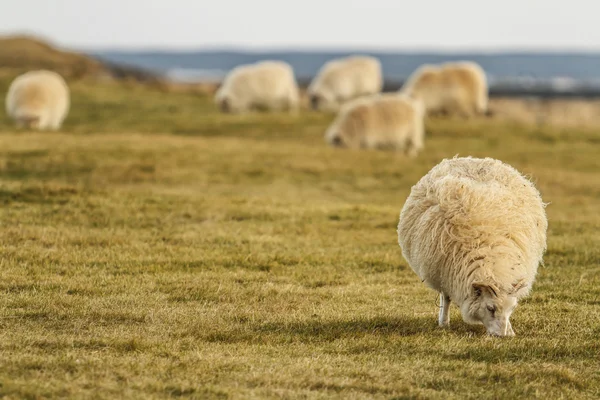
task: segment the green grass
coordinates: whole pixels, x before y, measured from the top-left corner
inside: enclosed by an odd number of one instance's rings
[[[336,150],[325,146],[322,135],[332,116],[305,112],[298,116],[258,114],[243,116],[219,115],[207,97],[162,93],[142,88],[80,83],[73,85],[73,108],[62,133],[15,132],[8,120],[0,119],[0,243],[0,395],[9,398],[393,398],[452,399],[475,398],[599,398],[600,386],[600,131],[526,127],[499,121],[428,120],[426,150],[414,161],[390,152]],[[436,328],[437,295],[422,285],[402,257],[395,232],[399,213],[412,185],[440,160],[457,154],[500,158],[533,178],[545,199],[550,222],[548,252],[531,296],[513,313],[514,339],[487,338],[483,327],[463,324],[457,309],[452,309],[450,330]],[[2,93],[8,81],[0,81]]]

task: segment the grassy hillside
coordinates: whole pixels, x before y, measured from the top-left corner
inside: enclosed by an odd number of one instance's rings
[[[386,398],[462,399],[467,398],[598,398],[600,394],[600,178],[600,131],[528,127],[501,121],[428,120],[426,151],[414,161],[390,152],[336,150],[324,146],[322,135],[332,116],[319,114],[230,116],[217,114],[209,98],[187,94],[166,94],[137,86],[102,85],[81,81],[73,85],[73,108],[62,133],[34,133],[14,130],[7,120],[0,118],[0,242],[0,397],[17,398]],[[500,158],[531,176],[549,204],[549,249],[531,297],[519,305],[512,318],[517,337],[503,340],[486,337],[483,327],[463,324],[457,309],[452,309],[450,330],[436,328],[437,295],[423,286],[402,258],[395,234],[400,209],[413,184],[440,160],[457,154]],[[9,80],[0,80],[2,94]]]
[[[0,73],[5,75],[7,71],[11,74],[20,73],[37,69],[47,69],[55,71],[70,81],[82,79],[107,81],[112,80],[139,82],[159,88],[163,90],[168,90],[170,86],[159,77],[147,71],[132,67],[117,65],[96,59],[87,55],[58,48],[39,38],[27,36],[0,36]]]
[[[23,70],[44,68],[54,70],[64,76],[70,78],[77,78],[85,76],[96,76],[104,74],[108,74],[108,70],[99,62],[84,55],[55,48],[50,44],[36,38],[25,36],[6,36],[0,38],[0,61],[3,68],[7,68]]]

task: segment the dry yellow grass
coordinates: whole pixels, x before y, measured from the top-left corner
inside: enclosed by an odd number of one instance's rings
[[[600,397],[600,219],[600,132],[593,130],[527,126],[493,120],[428,120],[425,151],[414,161],[389,152],[339,150],[326,147],[322,136],[332,116],[319,114],[234,116],[217,114],[209,98],[187,94],[165,94],[150,90],[81,82],[73,85],[73,109],[62,133],[15,132],[7,120],[0,121],[0,242],[0,397],[13,398],[416,398],[453,399],[476,398],[596,398]],[[531,175],[549,206],[549,250],[530,299],[521,303],[512,318],[517,338],[501,340],[486,337],[482,327],[465,325],[454,308],[450,330],[436,328],[436,294],[426,289],[402,259],[395,232],[399,212],[412,185],[441,159],[455,154],[496,157]]]
[[[555,126],[566,127],[579,127],[596,128],[600,127],[600,100],[573,99],[509,98],[495,98],[490,100],[490,107],[495,113],[496,120],[505,121],[507,120],[531,125],[535,125],[549,127]]]

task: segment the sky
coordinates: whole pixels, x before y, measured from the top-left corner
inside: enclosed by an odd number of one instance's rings
[[[500,1],[470,0],[306,0],[299,1],[279,0],[59,0],[4,0],[0,10],[0,35],[22,33],[39,35],[62,47],[92,50],[121,49],[142,49],[191,50],[209,48],[287,49],[292,48],[316,49],[431,50],[454,51],[468,50],[491,51],[514,50],[583,50],[600,51],[600,26],[597,21],[600,8],[599,0],[504,0]]]

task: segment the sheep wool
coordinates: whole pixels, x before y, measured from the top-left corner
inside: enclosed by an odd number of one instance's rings
[[[423,65],[413,73],[400,90],[412,97],[420,98],[424,102],[427,115],[443,114],[467,117],[488,113],[488,87],[485,72],[478,64],[466,61],[454,62],[437,65]]]
[[[383,85],[382,69],[380,61],[374,57],[357,55],[327,62],[320,70],[309,86],[307,90],[311,108],[315,110],[338,110],[341,105],[348,101],[361,96],[376,94],[382,91]]]
[[[519,299],[528,294],[534,282],[538,267],[546,248],[546,233],[548,224],[541,196],[532,183],[512,167],[498,160],[487,158],[456,158],[444,160],[427,173],[413,188],[401,212],[398,228],[398,240],[404,257],[421,280],[440,294],[441,304],[438,324],[445,327],[449,322],[448,309],[451,301],[459,306],[465,323],[484,324],[489,334],[500,336],[515,335],[509,319]]]
[[[289,64],[279,61],[264,61],[253,64],[242,65],[235,68],[226,76],[221,86],[215,94],[215,102],[223,112],[239,113],[258,110],[283,111],[297,112],[299,105],[299,92],[294,73],[292,68]]]
[[[54,72],[45,70],[29,71],[17,77],[10,85],[6,98],[6,111],[9,117],[15,121],[17,126],[29,129],[48,130],[56,130],[60,128],[69,111],[70,103],[70,95],[68,86],[62,77]]]
[[[391,148],[404,151],[407,155],[414,157],[423,147],[424,136],[423,107],[418,101],[396,94],[380,94],[372,96],[359,98],[343,106],[338,115],[325,134],[326,141],[331,145],[339,147],[357,148]]]

